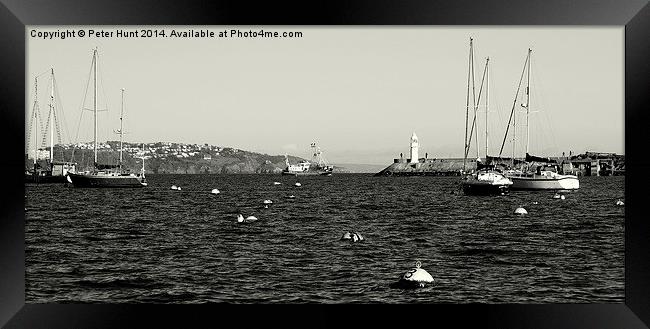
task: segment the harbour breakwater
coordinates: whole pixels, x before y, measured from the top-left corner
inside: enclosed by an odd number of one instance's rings
[[[567,157],[549,157],[548,159],[560,164],[564,173],[574,174],[580,176],[614,176],[625,175],[625,156],[613,153],[585,152],[584,154],[574,155]],[[459,176],[463,170],[464,164],[464,158],[454,158],[436,159],[422,158],[412,162],[411,159],[399,158],[394,160],[392,164],[374,175],[377,176]],[[472,171],[476,169],[476,160],[468,158],[465,162],[465,171]],[[488,163],[510,163],[510,159],[495,160],[495,158],[490,157]],[[520,162],[523,160],[516,160]]]
[[[462,170],[464,158],[434,159],[419,158],[417,162],[411,162],[410,159],[401,159],[394,159],[394,163],[374,175],[377,176],[459,176]],[[465,164],[466,170],[474,170],[476,167],[476,163],[468,159]]]

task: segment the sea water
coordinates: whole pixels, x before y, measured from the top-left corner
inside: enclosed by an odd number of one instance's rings
[[[136,189],[112,189],[74,188],[56,184],[26,185],[25,237],[26,303],[80,302],[107,303],[278,303],[624,303],[624,206],[616,206],[616,200],[624,198],[624,177],[581,177],[579,190],[566,194],[566,199],[553,199],[554,191],[512,191],[508,196],[463,196],[459,177],[373,177],[367,174],[336,174],[330,177],[298,177],[274,175],[147,175],[148,187]],[[419,260],[435,281],[433,285],[410,291],[388,287]],[[347,231],[360,233],[365,239],[359,242],[339,240]],[[258,217],[256,222],[236,223],[239,214]],[[525,207],[527,216],[513,214],[517,207]],[[274,202],[265,208],[264,199]],[[170,190],[173,184],[183,190]],[[216,187],[221,193],[209,193]]]

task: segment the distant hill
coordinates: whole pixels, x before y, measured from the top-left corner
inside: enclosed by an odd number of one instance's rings
[[[157,142],[144,144],[124,143],[123,148],[123,165],[127,170],[140,171],[142,164],[141,157],[145,156],[145,172],[161,174],[165,173],[184,174],[242,174],[265,173],[281,173],[286,166],[284,155],[271,155],[258,153],[227,147],[220,147],[208,145]],[[54,150],[55,161],[72,161],[78,163],[78,170],[88,170],[92,168],[93,156],[92,144],[85,143],[81,146],[69,145],[55,145]],[[98,150],[98,164],[117,164],[119,157],[119,142],[110,141],[103,144]],[[289,155],[289,161],[293,164],[305,159]],[[335,166],[334,171],[340,173],[349,171],[341,166]]]

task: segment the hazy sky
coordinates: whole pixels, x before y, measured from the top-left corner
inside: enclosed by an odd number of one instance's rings
[[[498,155],[528,47],[532,48],[530,117],[530,154],[554,156],[570,150],[576,153],[591,151],[624,153],[624,27],[327,27],[277,26],[262,27],[266,31],[301,31],[302,38],[78,38],[44,40],[30,37],[30,31],[101,30],[138,30],[143,27],[31,27],[27,28],[27,116],[32,110],[34,77],[53,66],[65,117],[64,142],[92,141],[92,112],[81,110],[94,47],[99,49],[100,106],[109,110],[99,115],[99,140],[119,140],[112,130],[119,128],[120,88],[125,88],[125,140],[136,142],[164,141],[221,145],[270,154],[285,154],[309,157],[309,143],[317,141],[330,163],[388,164],[402,152],[408,156],[410,135],[415,131],[420,140],[420,155],[432,157],[462,157],[465,126],[469,38],[474,37],[476,87],[478,91],[486,56],[490,56],[489,123],[489,155]],[[39,97],[41,113],[46,114],[48,76],[40,76]],[[484,103],[479,118],[480,156],[484,156],[485,130]],[[523,156],[524,126],[517,126],[517,155]],[[211,31],[238,29],[248,31],[252,27],[212,26]],[[92,93],[90,89],[84,107],[92,107]],[[513,147],[507,142],[504,154],[510,156]],[[169,34],[173,27],[154,27]],[[174,27],[182,31],[200,27]],[[523,122],[523,116],[517,116],[518,124]]]

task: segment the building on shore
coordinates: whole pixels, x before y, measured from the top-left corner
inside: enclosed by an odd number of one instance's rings
[[[590,152],[588,151],[583,154],[575,155],[570,154],[568,161],[572,164],[576,171],[576,174],[582,176],[598,176],[621,175],[625,175],[625,156],[614,153]]]

